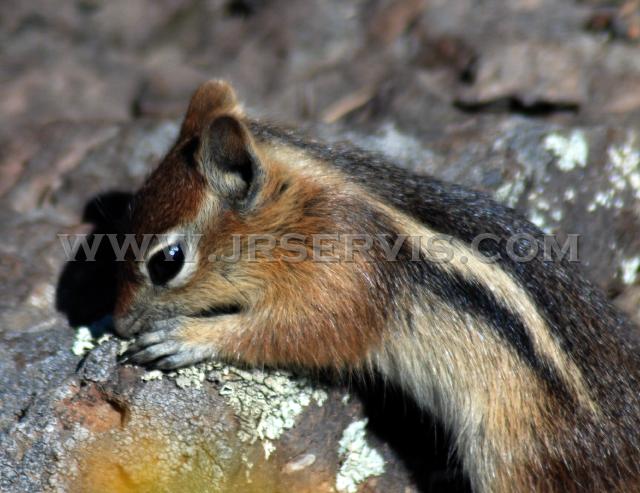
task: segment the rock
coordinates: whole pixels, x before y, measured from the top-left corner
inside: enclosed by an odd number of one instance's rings
[[[339,460],[339,439],[352,423],[364,424],[361,406],[355,401],[344,401],[344,391],[327,388],[277,372],[249,371],[213,364],[182,370],[166,376],[115,363],[120,342],[112,339],[101,344],[82,361],[77,372],[70,375],[53,390],[36,398],[23,412],[19,423],[2,436],[1,486],[4,491],[167,491],[289,491],[304,492],[335,491],[336,480],[344,469]],[[369,484],[371,491],[387,491],[408,480],[392,468],[385,471],[385,462],[393,465],[394,457],[390,450],[376,439],[362,435],[358,438],[365,449],[379,458],[378,467],[369,470],[361,457],[354,456],[352,466],[360,472],[353,485]],[[101,368],[100,377],[94,377],[95,368]]]
[[[504,102],[517,105],[527,109],[548,105],[567,110],[574,110],[583,105],[587,94],[587,78],[577,52],[562,45],[533,45],[525,42],[498,47],[485,54],[480,61],[475,76],[473,85],[463,88],[457,102],[468,109]]]

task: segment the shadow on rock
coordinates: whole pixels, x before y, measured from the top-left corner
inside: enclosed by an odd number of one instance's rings
[[[412,399],[380,378],[374,378],[365,384],[358,384],[355,389],[364,406],[364,412],[369,421],[367,428],[383,442],[393,449],[404,465],[421,493],[470,493],[470,486],[462,472],[449,435],[432,417],[420,409]]]
[[[56,308],[66,315],[71,326],[90,325],[109,317],[113,311],[116,298],[117,281],[116,274],[115,253],[109,241],[99,235],[116,234],[121,232],[123,222],[132,194],[114,191],[102,194],[92,199],[86,204],[83,214],[83,221],[93,225],[93,229],[86,239],[89,253],[95,241],[99,241],[93,260],[87,258],[87,252],[78,245],[74,245],[74,259],[67,262],[59,278],[56,293]]]

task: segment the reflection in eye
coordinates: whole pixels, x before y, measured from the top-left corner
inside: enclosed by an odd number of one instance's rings
[[[154,285],[164,285],[176,276],[181,270],[184,265],[185,260],[184,253],[180,244],[173,244],[154,254],[147,262],[147,269],[151,280]]]

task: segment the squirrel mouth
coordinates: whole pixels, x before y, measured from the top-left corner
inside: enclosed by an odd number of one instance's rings
[[[114,320],[114,325],[115,331],[119,336],[127,338],[134,336],[139,333],[144,332],[145,324],[149,324],[149,317],[146,316],[149,311],[148,309],[137,313],[132,313],[120,318]],[[216,305],[187,316],[195,318],[206,318],[239,313],[242,309],[241,305]],[[171,315],[165,314],[167,316],[160,316],[158,319],[171,318]],[[179,314],[175,314],[172,316],[179,316]]]
[[[206,318],[224,315],[235,314],[241,312],[241,306],[239,305],[229,304],[231,305],[221,305],[213,306],[192,315],[193,317],[202,318]]]

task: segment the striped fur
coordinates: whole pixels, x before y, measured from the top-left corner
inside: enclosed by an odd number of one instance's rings
[[[474,238],[487,232],[504,240],[524,232],[542,244],[542,233],[512,210],[493,201],[486,195],[405,171],[378,157],[346,145],[330,146],[244,117],[231,88],[217,81],[204,86],[194,95],[178,143],[137,195],[132,209],[131,228],[137,234],[174,231],[202,233],[197,268],[185,283],[177,287],[150,286],[138,272],[145,267],[131,262],[123,270],[116,318],[118,331],[124,335],[141,334],[129,353],[131,361],[168,369],[212,357],[252,364],[358,371],[377,370],[399,385],[453,432],[456,448],[475,491],[632,491],[640,488],[640,362],[632,327],[580,273],[575,266],[563,260],[516,262],[505,253],[504,241],[480,243],[485,255],[502,254],[498,263],[481,263],[470,248]],[[210,255],[229,255],[233,238],[256,234],[304,234],[297,247],[309,253],[314,247],[307,238],[315,234],[382,234],[390,243],[407,234],[395,261],[386,261],[384,245],[375,243],[368,255],[356,252],[352,263],[339,253],[337,262],[287,262],[288,251],[277,247],[270,259],[229,263],[207,261]],[[428,240],[442,234],[451,235],[452,261],[435,262],[424,247],[419,251],[414,239]],[[215,126],[221,116],[238,121],[238,125]],[[243,173],[228,174],[235,164]]]

